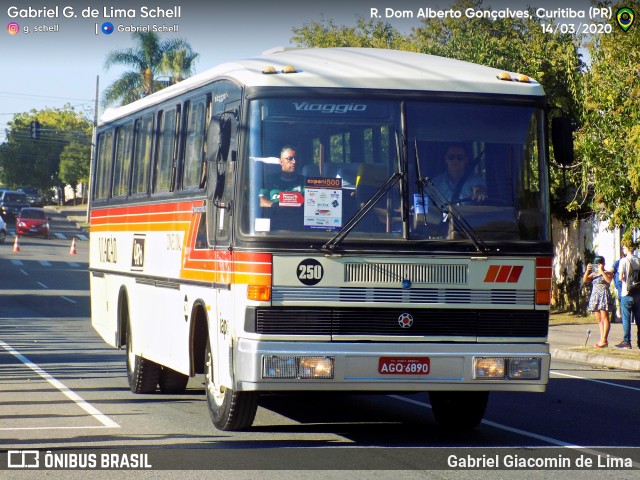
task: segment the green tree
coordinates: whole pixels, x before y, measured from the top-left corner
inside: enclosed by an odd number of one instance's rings
[[[170,76],[170,83],[175,84],[192,75],[195,69],[195,63],[199,55],[192,50],[188,43],[180,39],[175,41],[165,53],[162,58],[158,69],[163,73]]]
[[[112,51],[106,56],[105,68],[108,69],[115,65],[123,65],[134,69],[124,72],[116,81],[106,88],[103,97],[103,101],[107,106],[120,101],[124,104],[140,99],[167,86],[167,82],[158,81],[158,76],[169,75],[174,83],[192,74],[194,63],[198,56],[186,41],[180,39],[161,41],[158,35],[153,32],[137,32],[132,35],[137,44],[134,48]]]
[[[294,37],[290,40],[297,45],[307,47],[350,47],[383,48],[402,50],[413,50],[412,46],[406,37],[401,34],[388,23],[371,20],[367,22],[363,18],[358,18],[355,26],[337,25],[330,19],[323,19],[319,22],[312,22],[298,28],[293,28]]]
[[[588,204],[600,219],[609,219],[612,226],[624,226],[635,229],[640,228],[640,27],[638,21],[626,32],[619,28],[615,17],[610,22],[613,33],[595,36],[588,47],[592,61],[584,79],[584,110],[576,137],[577,166],[580,171],[581,184],[575,200],[569,207],[576,209]],[[611,6],[615,14],[620,7],[629,7],[640,15],[640,0],[631,0]]]
[[[84,143],[72,142],[67,145],[60,154],[59,175],[60,180],[72,187],[74,191],[74,203],[77,198],[78,185],[81,184],[87,185],[89,180],[89,169],[91,157],[91,145]],[[86,192],[86,187],[83,191],[83,197]]]
[[[63,185],[59,175],[60,155],[68,144],[74,142],[81,142],[90,143],[92,128],[92,122],[69,106],[61,108],[48,108],[40,111],[34,110],[24,113],[15,114],[12,120],[8,122],[7,139],[0,147],[0,182],[10,187],[30,186],[46,191]],[[41,126],[40,138],[36,140],[32,139],[30,133],[31,122],[37,120]]]

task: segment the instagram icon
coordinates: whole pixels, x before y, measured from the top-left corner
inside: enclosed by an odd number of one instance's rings
[[[18,23],[14,22],[10,22],[7,26],[7,32],[11,35],[15,35],[19,33],[20,31],[20,27]]]

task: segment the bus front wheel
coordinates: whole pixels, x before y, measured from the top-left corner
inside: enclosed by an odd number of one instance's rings
[[[481,422],[487,407],[489,392],[463,391],[431,391],[429,397],[433,414],[438,424],[446,429],[459,432],[471,430]]]
[[[213,424],[218,430],[227,431],[241,430],[251,426],[256,415],[258,403],[258,394],[255,392],[235,392],[231,389],[221,386],[216,380],[214,373],[214,362],[211,350],[210,342],[208,341],[205,354],[205,377],[206,395],[208,408]]]
[[[126,361],[128,382],[131,392],[141,394],[154,393],[158,384],[160,373],[160,365],[150,360],[141,357],[133,353],[133,339],[130,324],[127,324],[126,353]]]

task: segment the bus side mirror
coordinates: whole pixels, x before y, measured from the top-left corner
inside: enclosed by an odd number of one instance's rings
[[[220,117],[212,117],[207,134],[207,162],[226,162],[228,156],[231,140],[231,121],[226,115],[222,114]]]
[[[552,118],[551,124],[552,132],[552,140],[555,160],[559,165],[566,166],[571,165],[574,161],[574,151],[573,136],[574,127],[570,118],[562,116]]]

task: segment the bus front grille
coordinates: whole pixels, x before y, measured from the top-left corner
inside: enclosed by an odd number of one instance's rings
[[[549,311],[513,310],[422,309],[321,308],[274,307],[250,309],[247,313],[246,327],[248,331],[269,335],[306,335],[363,336],[469,337],[508,337],[539,338],[548,336]],[[406,318],[409,313],[412,322],[402,322],[401,317]]]

